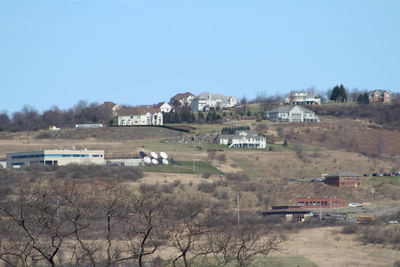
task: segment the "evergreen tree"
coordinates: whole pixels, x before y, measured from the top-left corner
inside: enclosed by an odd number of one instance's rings
[[[339,102],[346,102],[347,100],[347,95],[345,87],[341,84],[340,86],[335,86],[332,90],[331,94],[330,99],[331,100]]]
[[[365,94],[360,94],[357,99],[357,102],[360,104],[369,104],[369,96],[367,92],[363,93]]]

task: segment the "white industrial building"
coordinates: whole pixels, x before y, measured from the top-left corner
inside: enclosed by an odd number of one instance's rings
[[[198,96],[194,98],[191,105],[192,107],[192,111],[195,112],[201,111],[218,110],[225,109],[233,107],[238,104],[237,98],[233,96],[226,96],[218,94],[203,93]]]
[[[63,166],[69,164],[94,164],[103,165],[105,164],[104,155],[104,150],[89,150],[86,149],[82,150],[45,150],[35,151],[15,152],[7,153],[6,156],[7,156],[6,163],[7,168],[29,166],[35,164],[54,165]]]

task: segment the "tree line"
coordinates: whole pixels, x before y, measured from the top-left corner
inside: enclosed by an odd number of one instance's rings
[[[51,107],[51,108],[40,113],[33,107],[26,105],[19,111],[14,112],[10,115],[6,112],[0,112],[0,131],[15,131],[34,130],[45,129],[53,125],[59,127],[74,127],[75,124],[84,123],[100,123],[109,124],[112,117],[111,111],[101,107],[96,102],[90,103],[83,101],[79,101],[76,105],[71,108],[64,110],[61,109],[56,106]]]
[[[222,116],[218,113],[215,111],[207,112],[206,116],[204,112],[200,111],[197,113],[197,117],[192,111],[190,106],[181,106],[174,109],[176,110],[171,110],[170,112],[166,113],[163,114],[163,122],[166,123],[209,123],[218,122],[222,120]]]
[[[219,208],[199,195],[187,194],[169,197],[149,186],[142,184],[138,189],[132,189],[109,182],[94,186],[89,189],[75,183],[69,179],[60,179],[53,181],[23,182],[9,189],[9,194],[14,197],[0,203],[0,258],[10,266],[189,266],[195,263],[208,266],[225,266],[230,263],[239,266],[248,266],[259,257],[263,259],[272,251],[278,249],[283,237],[274,230],[273,224],[266,224],[257,216],[241,217],[240,224],[234,211]],[[155,256],[164,250],[168,251],[168,256],[162,258]]]

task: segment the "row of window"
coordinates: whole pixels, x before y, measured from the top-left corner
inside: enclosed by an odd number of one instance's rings
[[[21,159],[34,158],[53,157],[65,157],[82,158],[86,158],[90,156],[89,154],[35,154],[33,155],[19,155],[13,156],[10,158],[15,159]],[[103,155],[101,154],[93,154],[92,157],[103,157]]]

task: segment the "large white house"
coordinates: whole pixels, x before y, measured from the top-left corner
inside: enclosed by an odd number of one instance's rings
[[[34,151],[16,152],[6,153],[7,160],[6,161],[7,168],[14,168],[33,165],[34,164],[54,165],[63,166],[69,164],[94,164],[103,165],[105,164],[104,157],[104,150],[89,150],[86,149],[82,150],[46,150]]]
[[[160,109],[148,106],[142,106],[138,107],[125,107],[121,108],[118,112],[117,118],[118,126],[122,126],[145,125],[163,125],[163,114]]]
[[[294,105],[320,105],[321,103],[321,98],[314,95],[308,92],[303,91],[300,91],[296,92],[291,92],[285,100],[286,105],[287,104]]]
[[[221,134],[217,136],[216,140],[216,144],[227,145],[231,148],[254,148],[265,149],[266,147],[266,137],[254,131],[248,130],[238,130],[233,134]]]
[[[204,111],[220,109],[224,109],[233,107],[238,104],[237,98],[233,96],[226,96],[219,94],[212,94],[205,92],[194,98],[192,102],[192,110],[193,112]]]
[[[273,121],[278,122],[320,122],[320,121],[317,115],[312,111],[308,109],[301,106],[297,106],[288,105],[284,106],[281,106],[274,109],[266,112],[266,118]]]

